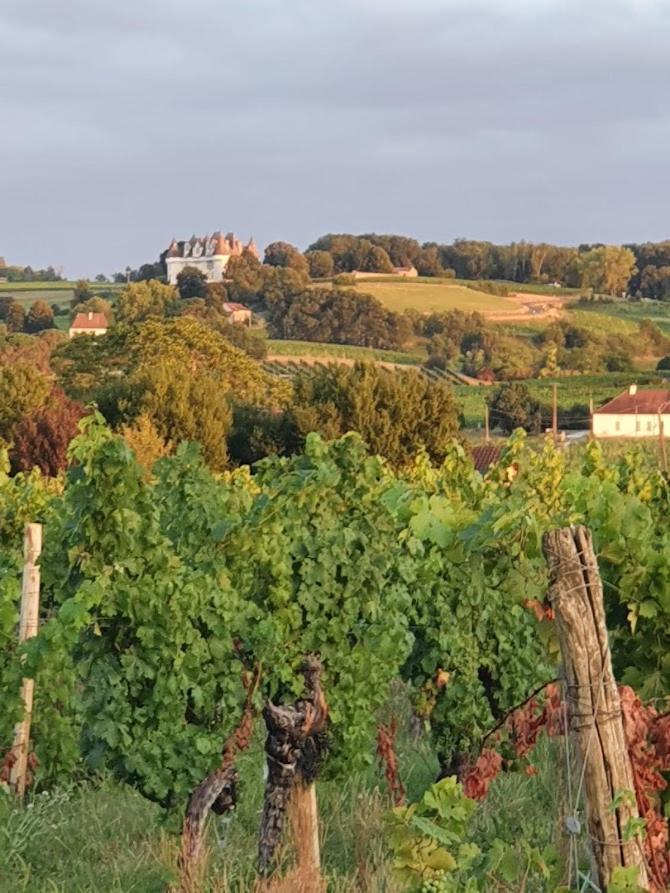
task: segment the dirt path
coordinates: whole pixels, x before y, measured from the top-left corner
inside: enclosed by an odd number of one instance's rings
[[[507,300],[514,303],[517,309],[506,312],[484,312],[484,316],[487,320],[496,322],[513,321],[542,321],[557,320],[564,315],[566,303],[570,300],[563,296],[555,296],[536,293],[526,293],[516,292],[508,295]]]

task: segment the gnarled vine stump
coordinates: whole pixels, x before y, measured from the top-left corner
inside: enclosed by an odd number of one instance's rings
[[[324,747],[323,737],[327,718],[327,707],[320,683],[321,663],[316,657],[309,657],[303,665],[307,694],[292,705],[277,706],[268,702],[263,712],[268,733],[265,746],[268,770],[259,843],[258,870],[263,880],[258,888],[270,892],[288,891],[316,893],[325,887],[320,871],[320,861],[316,799],[314,784]],[[286,815],[291,814],[297,861],[296,868],[283,878],[269,878],[274,867],[276,854],[282,839]]]

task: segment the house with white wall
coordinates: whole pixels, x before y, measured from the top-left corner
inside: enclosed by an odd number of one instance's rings
[[[592,417],[592,433],[595,438],[643,438],[658,437],[661,432],[666,436],[670,436],[670,390],[663,389],[651,390],[640,390],[633,384],[627,390],[593,412]]]
[[[85,313],[81,312],[77,313],[69,329],[69,337],[72,338],[75,336],[83,334],[96,336],[103,335],[108,331],[109,324],[104,313],[90,311]]]
[[[231,232],[225,235],[218,231],[212,234],[201,237],[192,236],[191,240],[181,241],[173,240],[165,253],[161,256],[165,259],[168,283],[177,284],[177,276],[186,266],[196,268],[204,274],[209,282],[220,282],[224,277],[226,268],[231,257],[240,256],[247,251],[259,259],[259,251],[252,237],[245,245]]]

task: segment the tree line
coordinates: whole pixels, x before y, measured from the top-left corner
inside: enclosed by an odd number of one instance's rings
[[[16,265],[6,265],[1,257],[0,260],[0,279],[4,279],[10,282],[49,281],[60,281],[64,278],[51,266],[40,269],[35,269],[28,265],[24,267]]]
[[[563,246],[523,241],[503,244],[471,239],[457,239],[450,243],[424,242],[403,235],[367,233],[363,234],[326,234],[315,240],[304,253],[284,240],[267,245],[262,265],[253,255],[232,258],[229,264],[231,271],[237,264],[288,269],[301,277],[313,280],[335,280],[336,284],[353,284],[345,279],[352,272],[391,274],[398,268],[415,267],[420,276],[450,278],[474,282],[485,288],[492,287],[485,283],[499,281],[499,293],[505,293],[505,283],[549,285],[586,290],[598,295],[628,296],[634,298],[670,299],[670,241],[608,245],[601,243],[584,243],[577,246]],[[163,260],[113,275],[115,282],[165,279],[166,269]],[[248,271],[247,286],[256,282],[256,289],[249,287],[242,290],[255,296],[261,288],[258,278],[261,274]]]
[[[522,241],[506,244],[495,244],[484,240],[458,239],[448,244],[431,241],[422,243],[407,236],[364,234],[326,234],[311,244],[305,254],[313,276],[322,277],[355,271],[390,273],[396,268],[413,265],[421,276],[453,277],[469,280],[502,280],[514,283],[556,283],[568,287],[593,289],[598,294],[621,294],[665,300],[670,298],[670,241],[634,243],[618,246],[598,243],[563,246]]]

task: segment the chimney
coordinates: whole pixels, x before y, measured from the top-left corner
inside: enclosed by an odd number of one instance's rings
[[[632,383],[629,387],[628,392],[630,396],[634,396],[637,392],[637,385]]]
[[[92,320],[93,315],[92,311],[89,311],[88,314],[88,319],[91,320]]]

